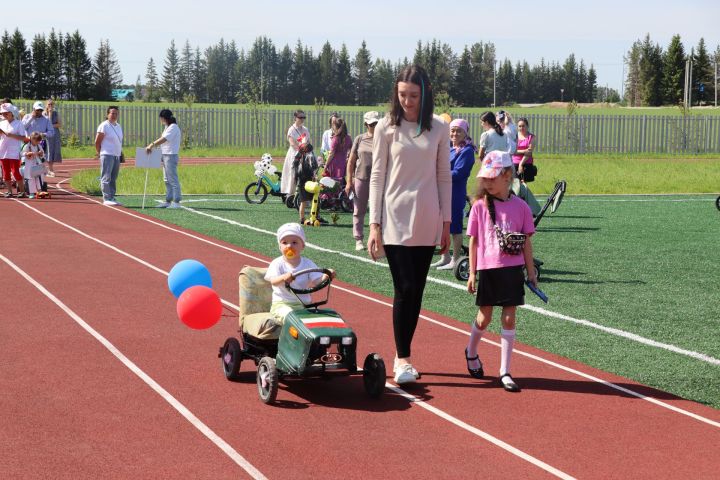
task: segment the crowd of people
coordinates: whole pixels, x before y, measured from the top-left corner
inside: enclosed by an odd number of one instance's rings
[[[46,196],[47,188],[45,177],[55,177],[55,164],[62,162],[60,133],[61,125],[60,116],[54,108],[54,99],[47,100],[47,108],[42,101],[34,102],[31,112],[27,114],[15,106],[9,98],[5,98],[0,105],[0,114],[3,118],[0,122],[0,160],[2,171],[1,181],[5,191],[4,197],[34,198]]]
[[[397,384],[413,383],[422,376],[411,360],[411,345],[417,327],[427,275],[432,265],[441,270],[453,269],[463,251],[463,238],[469,237],[469,267],[468,292],[474,294],[479,308],[464,355],[470,377],[484,378],[484,369],[478,355],[479,343],[492,318],[494,306],[502,309],[500,384],[508,391],[520,391],[509,371],[515,336],[516,308],[524,303],[524,281],[537,284],[530,237],[534,232],[533,216],[528,205],[512,193],[513,181],[531,181],[537,172],[532,154],[538,140],[529,130],[528,118],[520,118],[517,125],[508,111],[486,112],[481,116],[483,132],[476,144],[470,134],[470,126],[465,119],[435,116],[433,88],[425,70],[411,65],[400,72],[394,83],[389,112],[384,117],[377,111],[366,112],[363,117],[365,131],[352,138],[345,122],[335,111],[329,116],[329,127],[322,135],[320,151],[314,154],[304,110],[296,110],[287,134],[288,149],[282,169],[281,194],[297,195],[300,224],[295,227],[284,226],[288,238],[298,244],[285,246],[296,255],[304,248],[305,209],[310,196],[304,187],[306,180],[316,180],[320,166],[323,175],[338,181],[348,198],[353,198],[353,235],[356,251],[366,250],[374,261],[386,256],[394,288],[392,323],[396,350],[392,371]],[[33,111],[23,117],[7,98],[0,106],[0,155],[7,198],[13,196],[13,176],[19,197],[34,197],[46,189],[45,178],[55,176],[55,164],[62,162],[60,136],[61,123],[53,101],[33,103]],[[123,130],[119,122],[120,108],[108,106],[106,119],[98,126],[94,144],[101,171],[100,182],[104,205],[117,206],[116,184],[123,157]],[[145,148],[148,154],[160,146],[166,197],[160,208],[179,209],[182,198],[178,169],[181,132],[171,111],[164,108],[158,116],[164,129],[162,135]],[[274,289],[281,289],[302,263],[286,260],[271,277]],[[477,160],[479,164],[477,192],[468,216],[465,212],[468,179]],[[365,217],[369,214],[369,234],[365,236]],[[431,264],[437,246],[441,259]],[[465,217],[469,219],[463,235]],[[279,234],[280,243],[287,240]]]

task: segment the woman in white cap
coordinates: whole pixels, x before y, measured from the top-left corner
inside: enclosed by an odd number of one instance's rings
[[[3,177],[6,187],[5,197],[13,197],[12,187],[11,172],[17,184],[18,197],[26,197],[27,195],[24,190],[24,184],[22,175],[20,173],[20,153],[22,143],[27,140],[25,129],[21,121],[16,119],[17,108],[9,103],[3,103],[0,107],[0,115],[3,119],[0,122],[0,162],[2,165]]]
[[[367,249],[374,260],[385,251],[394,285],[393,326],[397,356],[394,365],[395,381],[399,384],[416,382],[420,375],[410,360],[412,340],[417,326],[425,284],[436,245],[440,245],[441,254],[449,248],[451,215],[451,184],[448,141],[449,125],[433,114],[434,107],[432,89],[427,73],[421,67],[413,65],[403,69],[395,79],[389,115],[379,121],[374,133],[372,169],[370,179],[369,205],[370,209],[370,232]]]
[[[353,235],[355,239],[355,249],[359,251],[364,250],[364,224],[369,195],[369,184],[372,165],[372,154],[374,130],[380,119],[380,114],[376,111],[369,111],[364,114],[364,124],[367,130],[365,133],[359,135],[354,139],[347,165],[347,180],[345,190],[347,195],[354,191]]]

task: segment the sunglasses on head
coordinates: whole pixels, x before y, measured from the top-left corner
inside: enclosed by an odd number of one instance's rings
[[[296,118],[302,119],[306,119],[306,116],[299,116]]]

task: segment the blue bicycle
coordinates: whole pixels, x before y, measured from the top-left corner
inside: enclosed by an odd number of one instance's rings
[[[244,194],[247,202],[251,204],[262,204],[267,198],[269,194],[273,196],[278,196],[285,200],[285,195],[280,192],[281,173],[272,164],[272,156],[267,153],[262,156],[261,160],[255,162],[255,174],[257,181],[250,183],[245,189]],[[271,179],[269,175],[277,175],[277,183]]]

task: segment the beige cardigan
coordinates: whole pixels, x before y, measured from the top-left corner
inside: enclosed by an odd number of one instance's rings
[[[431,246],[440,244],[444,222],[451,222],[451,181],[449,157],[449,126],[438,117],[433,118],[432,129],[416,137],[417,123],[403,120],[400,126],[391,126],[389,117],[384,117],[377,125],[374,132],[372,166],[369,190],[370,223],[381,224],[383,244],[411,246]]]

